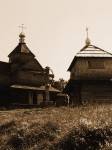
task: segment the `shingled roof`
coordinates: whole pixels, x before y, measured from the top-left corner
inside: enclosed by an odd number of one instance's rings
[[[19,43],[17,46],[8,56],[9,57],[12,55],[19,53],[25,53],[35,56],[29,49],[26,44],[27,43]]]
[[[20,36],[19,43],[17,46],[8,56],[9,57],[12,55],[19,53],[24,53],[32,55],[35,57],[35,56],[30,50],[27,46],[25,42],[24,43],[25,38],[24,40],[25,36],[24,33],[20,33],[19,38]]]
[[[89,44],[85,46],[75,55],[75,56],[73,60],[68,69],[68,71],[70,71],[76,59],[80,57],[84,58],[87,57],[91,57],[100,58],[98,57],[102,58],[106,57],[104,58],[112,58],[112,54],[96,46]]]
[[[76,57],[112,57],[112,54],[100,48],[93,45],[87,45],[79,51],[76,55]]]

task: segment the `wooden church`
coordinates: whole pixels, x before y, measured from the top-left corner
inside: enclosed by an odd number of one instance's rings
[[[92,45],[88,37],[88,30],[87,33],[87,37],[85,46],[76,54],[68,69],[69,72],[70,70],[70,79],[67,84],[64,90],[65,92],[69,94],[70,98],[70,103],[73,104],[78,104],[97,103],[112,103],[112,54],[96,46]]]
[[[53,100],[54,99],[56,94],[60,91],[50,86],[51,83],[54,76],[49,70],[49,67],[43,68],[35,57],[35,56],[30,50],[27,46],[25,42],[25,35],[22,31],[19,36],[19,43],[13,51],[8,55],[9,59],[9,61],[8,63],[4,62],[0,62],[0,105],[5,104],[15,103],[26,104],[39,104],[44,101],[52,99]]]

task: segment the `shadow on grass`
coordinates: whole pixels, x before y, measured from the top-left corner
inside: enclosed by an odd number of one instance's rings
[[[1,150],[47,150],[99,150],[103,148],[106,144],[107,143],[111,143],[112,145],[112,127],[108,126],[106,126],[103,128],[91,128],[84,125],[80,125],[79,127],[75,127],[70,131],[67,132],[69,133],[62,138],[61,137],[61,132],[60,128],[58,124],[53,122],[48,122],[44,125],[42,125],[38,123],[33,123],[26,128],[23,128],[21,125],[19,129],[13,120],[0,126],[0,130],[1,134],[5,134],[9,136],[8,137],[4,145],[3,144]],[[57,137],[58,136],[60,136],[60,140],[56,143]],[[109,148],[110,147],[106,148],[109,149]]]
[[[67,135],[60,140],[59,143],[58,143],[54,146],[55,147],[50,149],[57,150],[100,150],[104,145],[105,147],[106,143],[111,143],[112,145],[112,128],[110,127],[101,128],[95,129],[85,127],[87,126],[82,125],[81,127],[76,129],[77,128],[72,129],[72,131],[67,134],[69,135]]]

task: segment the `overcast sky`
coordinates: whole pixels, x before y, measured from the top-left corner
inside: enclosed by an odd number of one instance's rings
[[[87,25],[89,29],[89,36],[93,44],[110,52],[112,52],[112,0],[0,0],[0,33],[1,37],[0,38],[0,61],[8,61],[7,55],[15,48],[18,42],[20,30],[18,26],[23,24],[28,28],[24,31],[26,35],[26,42],[31,51],[35,54],[38,60],[43,67],[50,66],[53,70],[55,75],[55,79],[63,78],[67,80],[69,77],[69,73],[66,72],[72,60],[75,55],[85,44],[86,33],[85,29]]]

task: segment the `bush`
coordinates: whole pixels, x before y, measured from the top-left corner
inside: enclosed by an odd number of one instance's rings
[[[111,127],[100,128],[96,129],[89,128],[85,126],[81,125],[83,126],[80,126],[80,128],[73,128],[71,132],[67,133],[69,134],[65,136],[60,142],[55,145],[56,149],[61,150],[82,150],[80,149],[85,150],[99,150],[107,143],[105,142],[109,142],[109,139],[112,139],[112,132]]]

